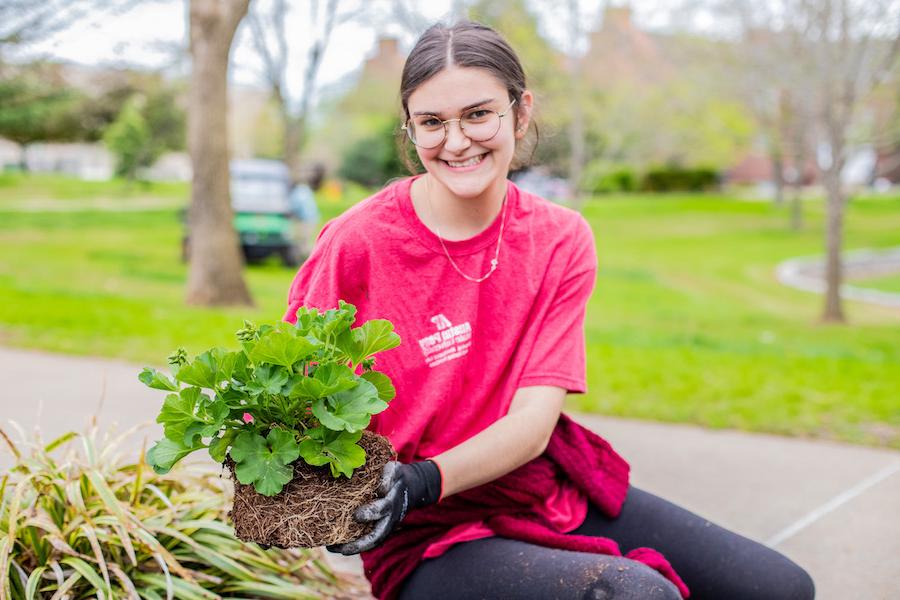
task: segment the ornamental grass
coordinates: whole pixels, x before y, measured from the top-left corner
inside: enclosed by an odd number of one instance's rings
[[[342,598],[367,597],[365,581],[332,571],[324,562],[322,550],[268,550],[238,541],[226,517],[231,497],[230,482],[219,474],[183,465],[162,476],[146,465],[143,450],[135,463],[123,460],[118,448],[134,431],[100,439],[96,426],[84,434],[70,432],[44,446],[39,440],[16,445],[1,428],[0,435],[14,457],[14,465],[0,480],[0,600],[65,599],[205,600],[219,598]]]

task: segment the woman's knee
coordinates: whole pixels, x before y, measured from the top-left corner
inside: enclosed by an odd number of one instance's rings
[[[785,600],[813,600],[815,596],[815,585],[810,575],[803,568],[788,560],[789,566],[785,567],[785,571],[781,574],[779,595],[774,597],[781,598]]]
[[[615,558],[602,563],[594,581],[588,588],[583,596],[583,600],[680,600],[681,596],[676,587],[661,574],[657,571],[641,563],[632,560],[621,558]]]

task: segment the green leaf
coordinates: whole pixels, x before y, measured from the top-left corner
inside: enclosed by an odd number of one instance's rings
[[[388,376],[383,373],[375,371],[369,371],[360,375],[361,378],[366,380],[373,384],[377,390],[379,398],[387,403],[396,397],[396,390]]]
[[[296,325],[299,336],[305,336],[310,333],[314,329],[319,329],[320,316],[317,308],[309,308],[301,306],[296,313],[297,318]]]
[[[265,364],[256,368],[253,373],[252,378],[246,383],[245,388],[251,395],[256,396],[262,393],[273,394],[281,394],[283,386],[289,381],[290,375],[286,369],[274,364]]]
[[[322,383],[326,390],[326,395],[345,390],[351,389],[357,385],[357,378],[353,372],[348,366],[340,364],[323,364],[318,367],[313,376],[314,379]]]
[[[216,397],[227,404],[231,408],[240,408],[250,399],[250,395],[247,390],[234,386],[229,386],[221,392],[217,393]]]
[[[217,367],[214,352],[218,351],[218,353],[224,352],[223,350],[214,348],[199,355],[191,362],[182,366],[176,374],[176,379],[185,383],[203,388],[214,389],[219,380],[217,377]]]
[[[199,443],[195,436],[205,437],[209,437],[214,435],[223,427],[224,423],[230,412],[229,406],[223,401],[219,399],[215,399],[205,402],[201,400],[196,411],[196,420],[187,427],[183,436],[183,443],[186,445],[193,445]]]
[[[107,594],[110,594],[110,590],[99,573],[96,572],[92,566],[80,558],[72,556],[68,556],[58,561],[70,566],[87,580],[93,587],[95,592]]]
[[[312,355],[317,348],[316,344],[302,337],[297,337],[297,332],[293,326],[285,323],[286,327],[280,327],[271,331],[260,337],[250,354],[250,359],[255,363],[269,363],[286,367],[290,367],[295,363]]]
[[[360,379],[357,386],[350,390],[339,392],[325,399],[315,399],[312,404],[312,411],[315,417],[326,427],[336,431],[343,430],[354,432],[364,429],[370,423],[371,415],[379,413],[388,407],[387,403],[380,399],[376,387],[364,379]]]
[[[29,575],[27,581],[25,599],[28,600],[33,600],[36,596],[38,586],[42,583],[41,578],[42,574],[49,568],[45,566],[37,566]]]
[[[168,438],[164,438],[156,443],[147,453],[146,458],[149,465],[159,474],[165,474],[171,469],[173,465],[189,454],[204,447],[202,444],[191,446],[187,446],[177,441],[174,441]]]
[[[342,335],[338,342],[339,347],[349,356],[354,365],[358,365],[367,358],[379,352],[397,347],[401,342],[400,337],[394,332],[392,323],[386,320],[376,319],[368,321],[360,327],[350,330],[349,340],[346,334]]]
[[[351,389],[357,385],[358,378],[348,366],[336,364],[324,364],[317,368],[312,377],[299,375],[294,376],[289,396],[294,399],[299,397],[312,399],[324,397],[345,390]]]
[[[224,351],[223,349],[217,348],[218,353],[215,357],[217,366],[217,379],[220,381],[227,381],[233,378],[241,381],[245,381],[249,375],[248,370],[248,359],[246,354],[242,351]]]
[[[300,455],[309,464],[316,466],[329,464],[332,476],[337,477],[342,474],[349,478],[352,474],[353,470],[363,465],[366,459],[365,452],[357,443],[362,436],[362,432],[331,431],[323,427],[318,427],[308,431],[309,438],[300,443]]]
[[[208,396],[202,394],[200,388],[194,387],[189,387],[181,390],[179,394],[168,394],[161,410],[156,420],[157,423],[163,424],[166,437],[176,442],[182,442],[189,426],[200,419],[196,417],[198,406],[203,399],[209,400]]]
[[[242,484],[253,484],[258,493],[268,496],[276,495],[293,477],[293,468],[289,465],[299,457],[299,447],[292,432],[274,428],[265,439],[259,434],[248,431],[241,432],[234,441],[229,454],[236,463],[235,475]]]
[[[206,402],[201,402],[196,415],[202,420],[208,424],[214,424],[217,428],[222,426],[229,413],[229,408],[226,402],[219,399],[213,399]]]
[[[213,460],[219,463],[224,462],[229,446],[232,444],[235,438],[239,433],[237,429],[227,429],[223,434],[212,439],[209,447],[209,453]]]
[[[337,335],[344,331],[349,330],[356,318],[356,308],[352,305],[339,300],[339,308],[326,311],[322,316],[321,329],[321,333],[324,337]]]
[[[154,369],[148,368],[144,368],[138,377],[140,381],[150,388],[168,391],[178,391],[178,386],[167,377]]]

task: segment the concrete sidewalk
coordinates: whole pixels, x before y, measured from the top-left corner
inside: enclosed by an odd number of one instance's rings
[[[572,414],[579,421],[604,437],[632,464],[632,483],[688,508],[721,525],[777,548],[809,571],[817,584],[818,598],[825,600],[884,600],[900,598],[900,452],[731,431],[713,431],[691,426],[660,424],[589,415]],[[137,381],[140,365],[92,358],[82,358],[0,348],[0,369],[5,383],[2,426],[15,438],[6,421],[15,420],[28,432],[39,426],[44,441],[71,429],[81,429],[95,413],[101,425],[119,424],[120,428],[153,421],[162,402],[162,393],[147,389]],[[337,568],[361,573],[359,560],[330,555]],[[137,437],[152,440],[161,435],[160,427],[152,424]],[[10,458],[4,447],[0,452],[0,472],[9,467]]]

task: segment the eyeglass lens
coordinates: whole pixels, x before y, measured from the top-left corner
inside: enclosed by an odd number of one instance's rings
[[[424,148],[431,148],[440,145],[446,138],[450,122],[445,122],[435,116],[427,115],[422,115],[411,118],[407,123],[407,131],[412,143]],[[458,121],[463,133],[473,141],[486,141],[494,137],[500,128],[500,115],[495,111],[487,109],[474,109],[461,116]]]

